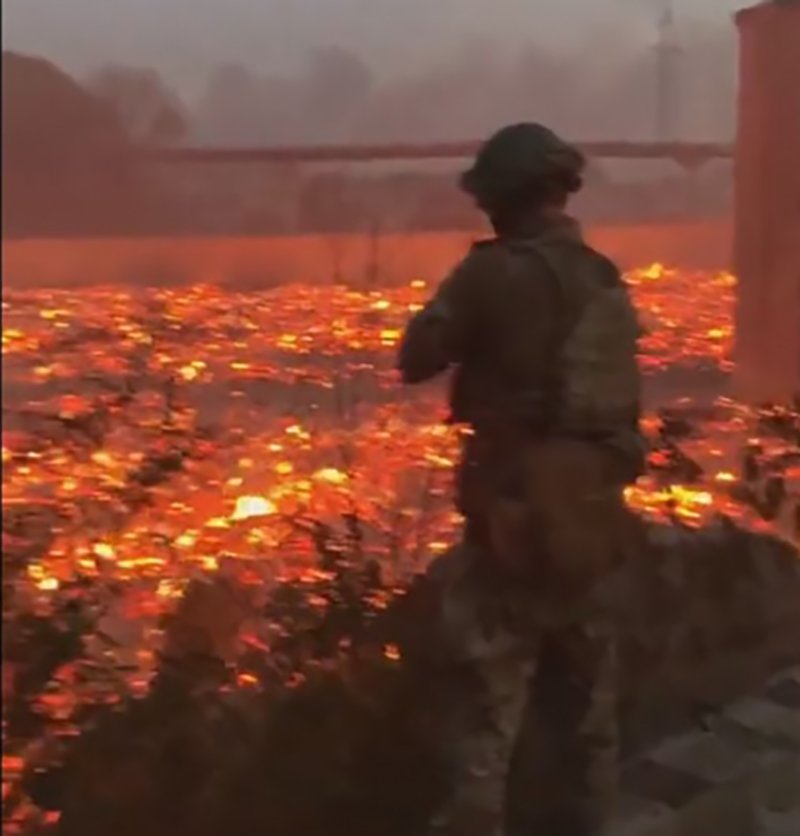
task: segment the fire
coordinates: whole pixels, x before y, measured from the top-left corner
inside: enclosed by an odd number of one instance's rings
[[[637,275],[640,279],[650,281],[656,281],[663,278],[665,271],[664,265],[658,263],[654,263],[648,267],[639,271]]]
[[[345,473],[333,467],[327,467],[319,470],[314,474],[314,478],[319,481],[328,483],[334,485],[344,485],[348,480],[348,475]]]
[[[395,662],[401,660],[401,653],[397,645],[393,644],[389,644],[384,647],[384,654],[385,658],[391,661]]]
[[[93,552],[96,556],[106,560],[113,560],[116,556],[116,552],[112,545],[104,542],[98,542],[93,547]]]
[[[409,311],[418,310],[430,290],[420,278],[403,287],[368,291],[326,286],[293,286],[246,294],[203,286],[144,290],[131,288],[5,292],[4,375],[22,395],[4,404],[3,453],[4,548],[24,567],[13,579],[21,612],[48,613],[71,595],[86,595],[96,607],[119,606],[121,623],[140,625],[122,662],[100,650],[88,660],[96,678],[82,690],[59,680],[60,713],[106,698],[104,678],[117,677],[119,693],[146,693],[160,641],[160,618],[173,609],[191,579],[230,572],[250,588],[266,588],[277,580],[320,581],[314,537],[329,529],[335,555],[349,543],[363,559],[378,562],[395,588],[460,537],[462,521],[452,509],[452,473],[464,428],[444,426],[442,388],[399,393],[393,361]],[[628,505],[647,518],[696,528],[724,515],[745,526],[796,538],[790,510],[800,502],[800,454],[788,428],[798,417],[776,411],[763,413],[720,397],[674,443],[689,462],[673,471],[675,450],[659,441],[665,419],[656,413],[645,415],[641,428],[653,443],[649,472],[625,493]],[[680,271],[658,263],[626,275],[648,333],[640,341],[640,359],[646,375],[724,373],[731,368],[735,279],[727,273]],[[401,660],[400,649],[390,644],[381,651],[390,663]],[[238,672],[239,687],[259,687],[253,674]]]
[[[394,346],[399,340],[401,336],[401,331],[398,329],[383,329],[380,333],[380,338],[382,346],[390,347]]]
[[[195,380],[199,376],[199,372],[194,366],[188,365],[189,366],[184,366],[179,369],[179,372],[182,378],[188,382]]]
[[[242,496],[237,498],[234,511],[231,517],[232,520],[237,521],[260,517],[271,516],[277,512],[277,508],[273,502],[266,498],[261,496]]]

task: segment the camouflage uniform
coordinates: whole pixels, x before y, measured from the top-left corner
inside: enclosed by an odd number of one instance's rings
[[[618,744],[616,711],[617,659],[614,600],[623,588],[623,557],[633,532],[616,477],[613,454],[581,441],[555,440],[521,444],[518,459],[525,476],[524,498],[498,494],[493,501],[481,490],[485,513],[472,512],[467,520],[489,530],[489,541],[468,539],[449,556],[443,607],[443,624],[454,661],[474,670],[474,689],[463,696],[469,707],[453,715],[454,727],[447,730],[454,773],[454,790],[439,820],[445,832],[485,834],[501,831],[511,759],[524,725],[533,723],[533,749],[519,766],[526,785],[517,787],[515,807],[526,825],[519,832],[583,836],[594,833],[608,817],[614,801]]]
[[[399,365],[406,383],[421,382],[455,365],[450,401],[452,421],[470,426],[456,478],[457,506],[467,519],[464,540],[439,567],[446,580],[442,621],[454,661],[472,670],[475,686],[454,708],[445,735],[453,769],[453,790],[434,823],[434,832],[484,836],[519,830],[555,836],[594,836],[608,818],[614,797],[617,767],[617,651],[614,608],[633,524],[623,502],[623,486],[636,472],[638,412],[622,417],[615,432],[594,439],[563,432],[551,407],[558,399],[559,372],[555,359],[567,325],[581,305],[580,291],[566,294],[553,277],[552,265],[541,254],[543,245],[558,255],[560,271],[590,281],[620,282],[615,266],[583,243],[578,225],[561,213],[538,213],[518,218],[511,231],[476,246],[444,282],[428,305],[410,321],[401,347]],[[533,724],[532,754],[516,773],[527,776],[519,792],[524,820],[505,820],[507,777],[522,728]],[[499,154],[499,198],[514,186],[513,154]],[[576,162],[548,131],[541,138],[574,166]],[[479,202],[490,214],[503,204],[488,190]],[[465,178],[467,188],[485,162],[485,154]]]

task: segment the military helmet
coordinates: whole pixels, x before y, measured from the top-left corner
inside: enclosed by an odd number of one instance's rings
[[[485,208],[496,206],[539,187],[561,188],[566,194],[578,191],[582,186],[581,174],[585,165],[585,158],[579,150],[563,140],[545,126],[534,123],[519,123],[502,128],[487,140],[480,149],[471,168],[461,175],[461,187]]]

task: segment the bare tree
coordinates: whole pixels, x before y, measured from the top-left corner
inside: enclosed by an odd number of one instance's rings
[[[178,96],[163,81],[157,71],[113,65],[103,68],[90,78],[87,85],[90,90],[113,107],[131,139],[136,142],[152,144],[163,144],[177,142],[185,136],[187,129],[185,110]]]

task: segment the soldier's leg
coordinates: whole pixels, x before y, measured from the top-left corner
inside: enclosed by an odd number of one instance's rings
[[[612,815],[617,793],[619,748],[617,692],[618,661],[616,637],[612,628],[599,622],[575,625],[544,637],[519,751],[515,755],[510,797],[509,834],[556,834],[560,836],[597,836]]]
[[[615,800],[618,765],[618,720],[617,715],[618,647],[613,621],[615,606],[614,579],[624,563],[623,538],[626,516],[620,488],[609,479],[606,454],[585,443],[555,442],[531,448],[527,482],[532,546],[545,568],[540,586],[547,591],[542,623],[545,629],[532,699],[533,730],[524,734],[526,752],[517,759],[520,774],[529,773],[521,787],[516,779],[513,807],[519,811],[514,832],[564,836],[594,836],[600,832]],[[524,821],[524,829],[517,830],[518,821]]]
[[[447,800],[433,821],[432,833],[453,836],[500,836],[504,829],[507,778],[512,756],[528,698],[528,688],[532,671],[532,662],[513,656],[483,660],[474,663],[473,692],[464,695],[460,706],[455,706],[447,732],[449,761],[451,769],[451,788]]]
[[[433,822],[432,832],[450,836],[493,836],[501,832],[509,763],[528,697],[528,687],[533,670],[535,637],[520,637],[508,606],[506,589],[487,568],[486,555],[474,542],[467,542],[454,551],[454,566],[462,571],[451,573],[443,591],[441,627],[447,665],[461,675],[448,677],[460,687],[452,697],[452,705],[443,719],[441,743],[449,773],[449,791]]]

